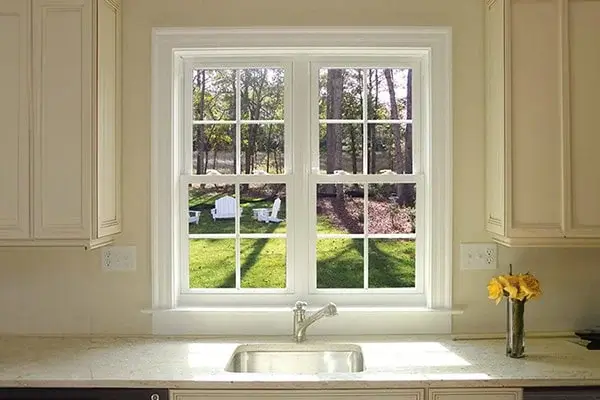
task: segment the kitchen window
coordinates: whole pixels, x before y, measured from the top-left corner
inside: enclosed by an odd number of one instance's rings
[[[298,30],[154,30],[153,122],[153,309],[156,332],[174,333],[222,333],[255,313],[273,322],[271,328],[277,330],[295,301],[304,300],[315,306],[331,301],[356,312],[378,311],[383,325],[388,312],[423,312],[443,315],[448,320],[450,301],[450,204],[449,33],[442,29],[408,30],[365,30],[361,32],[310,29]],[[241,317],[219,329],[220,311]],[[211,314],[212,324],[195,325],[189,321]],[[359,48],[353,45],[359,37],[363,42]]]

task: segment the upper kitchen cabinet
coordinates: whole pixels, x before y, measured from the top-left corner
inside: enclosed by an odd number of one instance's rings
[[[600,90],[600,48],[595,41],[600,35],[600,0],[488,0],[486,11],[486,227],[496,241],[507,246],[600,246],[600,157],[596,154],[600,146],[600,132],[594,116],[596,97]]]
[[[0,246],[38,245],[43,246],[83,246],[91,248],[110,243],[121,228],[121,93],[120,2],[116,0],[0,0],[0,18],[8,22],[0,25],[0,79],[4,89],[0,93],[0,116],[4,122],[0,139],[0,166],[3,172],[0,179],[5,195],[0,196]]]
[[[30,26],[30,3],[22,0],[0,0],[0,189],[0,239],[26,238],[30,236],[30,217],[29,210],[30,188],[29,184],[30,168],[30,133],[31,129],[30,112],[31,99],[29,77],[31,31]]]

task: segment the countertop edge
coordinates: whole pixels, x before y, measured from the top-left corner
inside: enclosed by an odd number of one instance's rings
[[[283,381],[212,381],[172,380],[97,380],[93,379],[81,380],[38,380],[34,379],[26,380],[6,380],[0,381],[0,388],[147,388],[189,390],[224,390],[228,389],[251,390],[304,390],[327,389],[335,390],[356,389],[401,389],[434,388],[515,388],[538,387],[559,387],[600,386],[600,379],[543,379],[498,379],[476,380],[406,380],[356,381],[334,380],[312,381],[291,380]]]

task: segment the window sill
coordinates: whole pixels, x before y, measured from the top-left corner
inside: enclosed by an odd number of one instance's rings
[[[251,335],[286,335],[291,333],[292,325],[292,316],[291,307],[184,307],[171,309],[148,309],[141,312],[152,314],[153,334],[158,335]],[[316,335],[407,334],[451,334],[451,316],[464,312],[459,309],[432,309],[416,307],[338,307],[339,315],[333,318],[324,318],[310,327],[311,333]],[[308,308],[312,312],[315,308]]]

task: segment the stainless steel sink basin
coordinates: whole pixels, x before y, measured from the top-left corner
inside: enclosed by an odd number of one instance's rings
[[[225,370],[229,372],[248,373],[279,373],[302,374],[364,372],[364,363],[362,351],[359,345],[345,344],[304,344],[261,344],[241,345],[237,347],[227,365]]]

